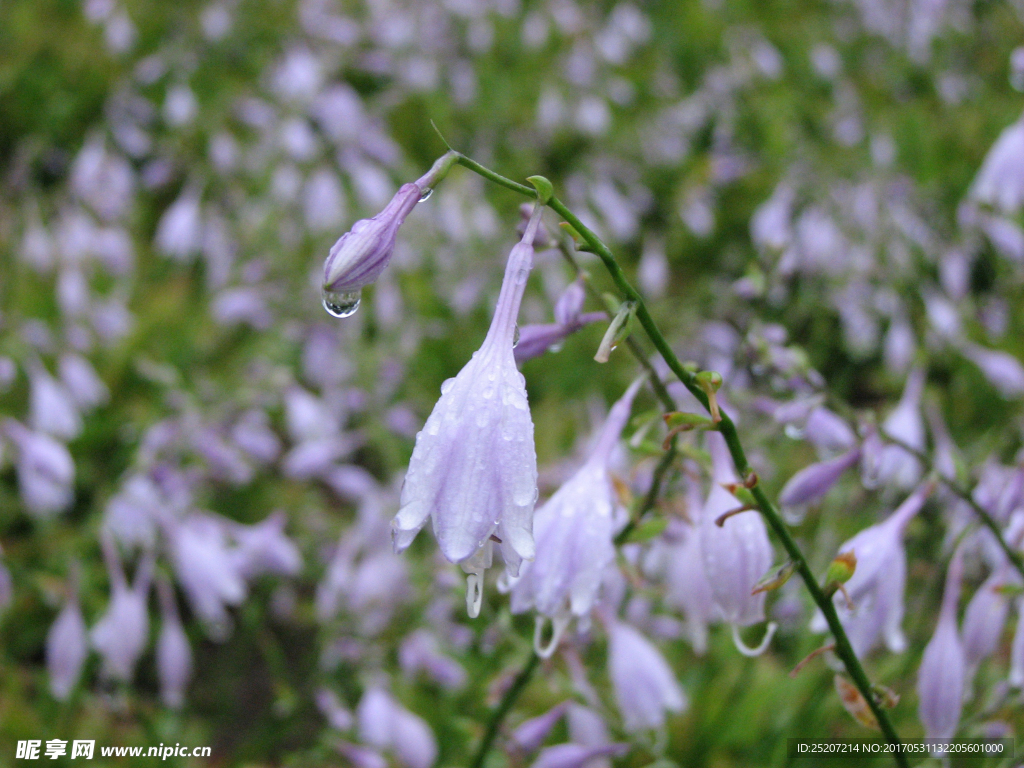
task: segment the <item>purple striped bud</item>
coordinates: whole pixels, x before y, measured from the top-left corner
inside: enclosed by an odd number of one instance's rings
[[[585,746],[577,744],[568,743],[545,748],[530,768],[586,768],[594,760],[599,757],[625,755],[630,749],[630,745],[622,743],[599,746]]]
[[[564,715],[568,706],[568,702],[562,702],[543,714],[525,721],[514,730],[509,738],[508,745],[510,749],[522,755],[527,755],[537,750],[541,747],[556,724]]]
[[[560,634],[572,617],[580,618],[588,615],[596,600],[604,571],[615,558],[613,539],[616,499],[608,468],[612,452],[629,417],[633,400],[642,383],[641,379],[633,383],[612,407],[586,463],[536,513],[534,522],[537,544],[536,559],[524,567],[522,575],[513,589],[511,609],[516,614],[532,607],[542,616],[552,620],[555,628],[550,642],[543,649],[539,643],[541,617],[538,617],[538,631],[535,635],[535,651],[544,658],[550,656],[557,646]]]
[[[741,507],[741,503],[721,485],[736,481],[724,439],[717,433],[707,433],[706,437],[713,463],[713,481],[711,491],[701,514],[701,547],[704,569],[714,600],[724,621],[733,625],[733,636],[737,649],[746,655],[757,655],[764,651],[776,628],[774,623],[768,625],[764,639],[758,648],[747,648],[739,639],[738,628],[764,621],[765,592],[753,594],[755,586],[772,565],[773,555],[762,516],[755,510],[729,516],[721,526],[717,522],[720,517]]]
[[[795,474],[785,485],[780,493],[779,502],[791,523],[799,522],[803,517],[807,507],[821,500],[835,484],[846,470],[852,467],[861,459],[861,449],[857,447],[834,459],[809,465]]]
[[[61,702],[67,699],[79,680],[84,663],[88,655],[88,643],[86,626],[80,608],[76,589],[69,597],[64,607],[51,627],[46,639],[46,660],[51,694]]]
[[[609,671],[619,710],[623,717],[625,730],[632,732],[648,729],[658,729],[664,725],[666,712],[681,713],[687,706],[686,697],[667,662],[657,649],[636,630],[626,624],[615,622],[609,627]]]
[[[166,706],[177,710],[183,705],[185,693],[191,678],[193,665],[191,647],[182,625],[179,615],[172,587],[166,580],[161,579],[156,583],[161,610],[162,624],[156,645],[156,660],[161,699]]]
[[[429,172],[415,182],[403,185],[384,209],[372,218],[359,221],[333,245],[325,262],[323,283],[324,305],[332,315],[343,316],[352,312],[358,304],[358,292],[366,285],[375,281],[388,264],[394,250],[398,229],[415,206],[447,172],[454,163],[457,155],[450,152],[438,160]]]
[[[934,635],[925,649],[918,675],[917,688],[919,699],[918,715],[925,728],[926,738],[951,739],[956,732],[960,718],[965,685],[965,661],[957,627],[956,615],[963,569],[961,552],[959,548],[954,554],[947,573],[945,589],[939,618]]]
[[[510,575],[518,575],[521,561],[533,559],[535,548],[531,524],[537,492],[537,468],[532,423],[523,376],[516,369],[512,346],[516,318],[533,260],[532,237],[539,223],[541,209],[537,207],[523,240],[512,249],[491,326],[480,349],[455,377],[442,384],[442,394],[422,431],[418,434],[401,495],[400,508],[392,523],[395,552],[404,552],[430,517],[439,546],[448,561],[461,564],[469,575],[467,604],[470,615],[477,615],[481,598],[482,572],[489,565],[492,534],[500,541],[502,555]]]

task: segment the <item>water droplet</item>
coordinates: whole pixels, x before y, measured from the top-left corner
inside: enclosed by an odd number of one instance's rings
[[[334,317],[339,318],[343,318],[351,316],[358,310],[361,299],[361,290],[350,292],[337,292],[331,291],[324,287],[322,294],[322,305],[327,312]]]
[[[513,336],[512,347],[514,348],[518,345],[520,338],[520,329],[517,323],[514,327],[514,332]]]
[[[556,353],[561,352],[564,346],[564,343],[560,341],[552,345],[547,350],[552,353]]]
[[[433,188],[427,188],[421,195],[418,202],[424,202],[430,198],[433,192]]]
[[[785,425],[784,432],[788,438],[799,440],[804,437],[804,430],[795,424],[791,423]]]
[[[455,383],[455,377],[445,380],[442,384],[440,390],[442,395],[447,393]]]

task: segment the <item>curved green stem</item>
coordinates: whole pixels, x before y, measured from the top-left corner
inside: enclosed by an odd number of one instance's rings
[[[489,719],[483,737],[469,768],[481,768],[493,742],[496,737],[507,714],[526,686],[540,662],[540,658],[535,652],[531,651],[530,657],[526,664],[516,677],[508,689]]]
[[[778,511],[756,482],[733,421],[723,411],[718,427],[725,440],[738,473],[744,481],[753,480],[752,492],[761,512],[789,555],[815,603],[822,612],[835,639],[835,652],[873,713],[886,740],[895,745],[900,745],[900,739],[886,713],[876,700],[870,680],[856,655],[840,621],[833,602],[822,590],[806,559]],[[708,397],[697,383],[695,374],[683,366],[651,316],[641,295],[629,282],[610,249],[557,198],[553,196],[547,205],[572,226],[587,245],[602,261],[616,286],[626,299],[635,302],[637,320],[669,368],[706,409],[710,411]],[[503,177],[459,153],[457,163],[496,183],[533,199],[537,197],[536,190]],[[894,755],[897,764],[903,768],[908,766],[905,755],[897,748]]]
[[[993,535],[1002,550],[1016,570],[1024,577],[1024,558],[1006,541],[998,524],[995,520],[974,498],[970,491],[951,480],[937,473],[938,480],[952,492],[968,504],[978,519]],[[927,467],[931,464],[929,457],[923,452],[915,448],[904,441],[889,434],[883,430],[879,429],[879,435],[887,441],[896,445],[917,458]]]

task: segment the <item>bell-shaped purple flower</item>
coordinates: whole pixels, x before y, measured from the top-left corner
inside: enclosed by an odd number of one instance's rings
[[[721,484],[735,482],[731,459],[721,434],[708,432],[706,436],[713,463],[713,484],[701,518],[701,551],[705,573],[715,602],[724,621],[732,625],[734,642],[738,650],[746,655],[758,655],[765,650],[776,628],[774,622],[768,625],[764,639],[757,648],[747,648],[740,639],[737,629],[764,621],[765,592],[753,593],[754,588],[772,565],[773,554],[762,516],[753,510],[728,517],[721,526],[717,522],[721,516],[742,506]]]
[[[30,430],[20,423],[12,419],[4,421],[5,432],[17,446],[19,451],[16,467],[20,494],[27,510],[36,517],[47,518],[67,509],[73,501],[74,463],[66,446],[43,432]]]
[[[383,689],[374,687],[365,692],[357,708],[356,715],[360,737],[363,742],[379,749],[391,751],[401,764],[410,768],[431,768],[437,756],[437,747],[435,737],[427,724],[423,719],[402,707]]]
[[[918,715],[924,726],[927,738],[946,740],[952,738],[956,731],[960,718],[965,685],[965,660],[957,626],[956,616],[963,569],[961,550],[957,549],[947,572],[946,583],[938,623],[932,638],[925,649],[918,674],[917,689],[919,700]]]
[[[534,515],[534,529],[537,545],[536,560],[524,566],[522,575],[513,588],[511,607],[514,614],[533,608],[540,614],[535,640],[535,651],[544,658],[554,652],[561,634],[572,617],[587,617],[597,598],[604,570],[616,558],[613,540],[616,500],[608,468],[612,452],[629,417],[633,400],[642,383],[642,379],[633,383],[619,401],[613,405],[587,461]],[[540,647],[542,616],[550,619],[555,627],[548,646]]]
[[[161,610],[162,625],[156,644],[156,660],[161,699],[166,706],[177,710],[183,705],[185,692],[191,678],[193,665],[191,647],[182,625],[171,585],[163,578],[156,582]]]
[[[111,596],[107,610],[91,630],[92,645],[103,658],[102,675],[124,681],[130,681],[136,664],[147,643],[149,635],[149,621],[147,605],[147,597],[153,572],[154,560],[151,552],[144,555],[138,568],[134,585],[128,586],[113,539],[108,535],[104,535],[102,541],[104,556],[111,581]]]
[[[844,585],[853,610],[839,594],[835,598],[837,612],[858,657],[867,654],[882,638],[892,652],[901,652],[906,645],[901,626],[904,612],[903,596],[906,579],[906,559],[902,539],[906,526],[922,507],[936,485],[932,482],[924,482],[884,521],[861,531],[839,547],[839,553],[853,553],[856,558],[856,567],[853,575]],[[827,627],[819,612],[811,626],[816,631],[826,631]]]
[[[632,732],[663,727],[666,712],[680,713],[687,707],[687,700],[670,667],[659,651],[635,629],[623,623],[613,622],[609,628],[609,672],[619,710],[623,717],[625,730]]]
[[[55,699],[62,701],[66,700],[78,682],[85,661],[88,655],[88,641],[86,625],[80,609],[76,586],[49,631],[46,640],[46,659],[50,690]]]
[[[831,460],[812,464],[797,472],[784,486],[779,496],[779,502],[790,522],[797,522],[802,518],[807,507],[821,500],[835,484],[844,472],[855,465],[861,459],[861,451],[858,446]]]
[[[479,611],[483,570],[490,564],[491,536],[498,538],[508,572],[518,576],[521,561],[533,559],[535,550],[531,524],[537,492],[537,467],[532,423],[523,376],[516,369],[512,347],[515,322],[533,259],[532,237],[541,217],[538,207],[523,239],[511,251],[491,327],[482,345],[456,377],[443,383],[441,397],[417,438],[402,491],[399,511],[392,523],[395,552],[405,551],[429,517],[442,554],[451,562],[462,564],[469,575],[468,607],[472,616]]]
[[[438,160],[429,172],[415,182],[403,185],[383,210],[371,219],[360,220],[334,244],[325,262],[323,284],[325,306],[333,315],[350,309],[339,305],[331,306],[331,302],[340,300],[334,297],[354,294],[357,302],[359,291],[366,285],[375,281],[388,264],[394,250],[398,229],[415,206],[432,188],[455,162],[454,153],[449,153]]]

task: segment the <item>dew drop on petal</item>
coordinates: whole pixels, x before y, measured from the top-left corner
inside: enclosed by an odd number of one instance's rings
[[[325,310],[332,316],[338,318],[345,318],[354,314],[359,309],[361,298],[361,290],[350,292],[340,292],[330,291],[325,287],[322,292],[322,304]]]
[[[448,391],[450,391],[455,382],[455,377],[445,380],[442,384],[440,390],[442,395],[447,394]]]
[[[433,192],[433,188],[430,187],[423,191],[418,201],[419,202],[424,202],[430,198]]]
[[[514,327],[513,339],[512,344],[513,349],[518,345],[520,338],[520,330],[517,322],[517,324]]]

